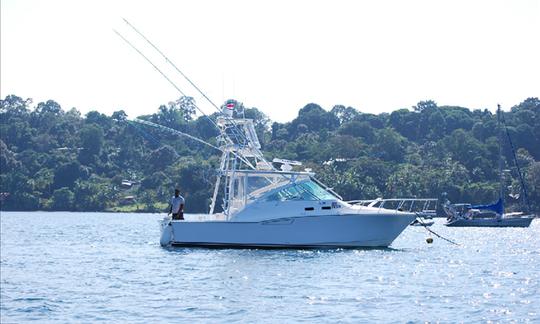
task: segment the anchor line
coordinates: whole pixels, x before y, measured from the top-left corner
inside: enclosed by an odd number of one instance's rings
[[[461,245],[449,239],[444,237],[428,228],[428,227],[421,219],[418,212],[414,212],[417,217],[417,219],[422,226],[429,232],[442,239],[446,241],[455,245],[459,246]]]

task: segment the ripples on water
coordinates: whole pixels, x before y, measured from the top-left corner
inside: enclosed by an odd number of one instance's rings
[[[513,321],[540,322],[540,220],[535,220],[529,229],[445,228],[440,219],[431,229],[460,243],[458,248],[436,238],[432,245],[425,244],[426,232],[420,227],[409,227],[389,249],[345,250],[282,250],[178,248],[166,249],[159,247],[158,215],[138,214],[71,213],[21,213],[1,212],[1,322],[45,321],[50,322],[177,322],[336,322]]]

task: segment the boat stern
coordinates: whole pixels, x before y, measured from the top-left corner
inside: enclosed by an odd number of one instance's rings
[[[166,216],[161,220],[159,221],[160,225],[160,229],[161,233],[160,238],[160,245],[163,246],[167,246],[171,244],[174,238],[173,233],[173,231],[172,220],[170,216]]]

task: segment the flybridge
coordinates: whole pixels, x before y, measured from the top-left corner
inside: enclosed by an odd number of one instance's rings
[[[156,52],[201,95],[218,111],[218,116],[215,121],[206,114],[193,102],[193,106],[218,129],[219,133],[217,139],[218,147],[212,144],[189,134],[147,121],[137,119],[132,122],[149,126],[197,141],[222,152],[218,174],[210,206],[210,213],[214,212],[216,202],[220,190],[222,190],[223,201],[222,206],[224,213],[228,216],[231,212],[230,202],[234,193],[238,194],[239,186],[237,178],[244,172],[248,170],[256,170],[277,171],[271,163],[265,159],[261,151],[261,147],[252,119],[236,118],[244,113],[238,109],[242,104],[231,98],[219,107],[198,87],[155,45],[144,35],[128,21],[124,19],[129,29],[146,42],[152,50]],[[185,97],[186,93],[161,69],[146,55],[123,35],[114,29],[116,34],[141,56],[175,88]],[[292,172],[292,165],[302,165],[291,161],[281,160],[276,162],[283,163],[282,170]],[[278,180],[268,174],[258,173],[257,175],[262,177],[264,183],[271,184]],[[287,175],[279,173],[280,177],[287,177]]]

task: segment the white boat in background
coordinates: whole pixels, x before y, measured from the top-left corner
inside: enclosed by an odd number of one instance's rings
[[[432,218],[428,218],[418,217],[409,225],[412,226],[421,226],[428,227],[432,226],[435,222]]]
[[[438,199],[432,198],[376,198],[378,199],[366,200],[360,200],[348,201],[348,203],[355,205],[391,209],[413,213],[416,215],[416,219],[409,225],[414,226],[419,226],[430,227],[435,223],[433,217],[437,217],[437,211]]]
[[[177,246],[249,247],[309,248],[332,247],[352,248],[357,247],[388,247],[398,236],[417,216],[413,213],[376,207],[353,205],[343,201],[340,196],[314,178],[314,173],[310,170],[296,171],[292,168],[301,166],[300,162],[276,159],[271,164],[263,157],[252,120],[241,118],[233,118],[230,106],[235,105],[235,101],[228,101],[222,108],[222,113],[217,120],[220,132],[218,139],[222,153],[220,167],[208,216],[191,218],[187,215],[185,220],[173,220],[167,216],[161,223],[161,244]],[[221,194],[223,212],[214,213],[217,200]],[[281,165],[278,170],[273,164]]]
[[[499,198],[495,203],[484,205],[458,204],[453,204],[447,203],[442,207],[448,216],[446,226],[453,227],[529,227],[535,215],[531,213],[516,212],[510,213],[504,213],[504,194],[503,171],[502,148],[502,141],[503,133],[501,127],[503,117],[500,105],[498,105],[497,114],[499,138],[499,179],[500,183]],[[516,165],[523,193],[525,205],[530,209],[525,186],[514,151],[514,161]],[[513,146],[508,132],[506,133],[513,151]]]

